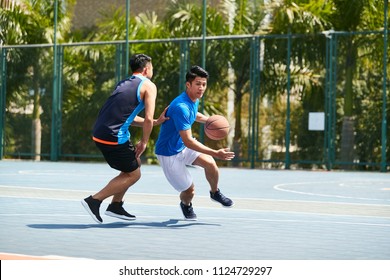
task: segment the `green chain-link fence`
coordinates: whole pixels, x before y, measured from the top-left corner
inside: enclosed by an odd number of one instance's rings
[[[204,114],[224,114],[230,119],[232,129],[228,139],[218,142],[204,138],[201,125],[195,127],[195,136],[212,147],[230,146],[236,153],[236,158],[231,162],[222,164],[255,168],[318,168],[329,169],[388,170],[390,154],[387,143],[389,132],[387,128],[388,116],[388,46],[383,32],[362,32],[358,33],[329,32],[315,35],[299,35],[295,34],[256,36],[207,37],[206,68],[210,73],[209,87],[204,98]],[[129,45],[129,53],[143,52],[152,56],[155,70],[153,80],[158,86],[158,92],[156,115],[183,89],[185,72],[191,64],[199,64],[202,51],[202,38],[106,42],[51,45],[5,46],[1,48],[1,82],[0,158],[19,158],[41,160],[102,160],[91,139],[91,129],[98,111],[117,81],[126,76],[126,46]],[[158,132],[158,126],[153,132],[146,156],[150,162],[154,162],[153,148]],[[139,137],[140,130],[135,129],[132,133],[135,138]]]

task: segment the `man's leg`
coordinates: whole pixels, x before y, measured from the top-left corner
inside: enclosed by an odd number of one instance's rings
[[[127,190],[139,180],[141,176],[140,168],[138,168],[131,172],[122,172],[117,176],[112,179],[104,188],[94,195],[92,197],[101,201],[113,195],[112,202],[121,202]]]
[[[211,190],[214,194],[218,189],[219,175],[219,170],[217,165],[213,157],[210,156],[205,154],[201,154],[193,163],[193,165],[196,165],[201,167],[204,169],[206,178],[210,185]]]
[[[181,192],[180,195],[180,199],[182,203],[188,206],[189,205],[190,205],[194,196],[195,192],[194,184],[193,184],[186,190]]]
[[[180,201],[181,199],[180,205],[183,215],[184,216],[186,220],[197,220],[197,216],[194,211],[192,205],[192,198],[193,200],[195,190],[194,189],[194,184],[193,184],[186,190],[181,192],[180,195]]]
[[[210,192],[210,198],[214,201],[219,203],[226,207],[230,207],[234,205],[233,201],[230,199],[224,196],[220,191],[218,187],[219,177],[219,170],[217,165],[213,157],[209,156],[210,155],[201,154],[194,162],[193,164],[196,165],[203,167],[205,171],[205,175],[208,182],[209,182],[211,191]]]
[[[138,168],[131,172],[122,172],[117,176],[110,181],[104,188],[94,195],[86,198],[81,202],[86,210],[97,223],[102,223],[103,221],[100,215],[100,206],[103,200],[109,197],[109,196],[113,196],[111,204],[108,207],[105,213],[107,215],[122,219],[129,220],[134,220],[136,217],[130,214],[124,210],[123,205],[123,198],[127,190],[140,179],[141,174],[140,172],[140,168]]]

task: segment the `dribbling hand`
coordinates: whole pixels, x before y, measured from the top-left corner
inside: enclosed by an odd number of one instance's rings
[[[228,148],[222,148],[224,149],[219,149],[217,152],[217,158],[224,160],[230,160],[234,158],[235,157],[235,153],[230,151],[230,149]]]

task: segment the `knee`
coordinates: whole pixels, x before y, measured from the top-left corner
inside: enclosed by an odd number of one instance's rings
[[[128,172],[124,173],[128,179],[129,180],[133,181],[134,183],[138,181],[141,177],[141,173],[140,168],[137,168],[137,169],[131,172]]]
[[[217,170],[218,168],[217,164],[216,163],[216,162],[212,156],[208,156],[206,161],[205,162],[205,169],[210,169]]]
[[[134,177],[137,182],[141,177],[141,172],[140,168],[137,168],[134,172]]]
[[[195,194],[195,187],[193,186],[191,186],[189,190],[190,193],[193,197]]]

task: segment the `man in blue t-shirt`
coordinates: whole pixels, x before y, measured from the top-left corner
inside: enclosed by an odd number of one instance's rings
[[[233,206],[233,201],[222,194],[218,188],[219,170],[214,158],[225,160],[230,160],[234,157],[234,153],[227,148],[216,150],[210,148],[197,141],[192,135],[191,127],[195,121],[202,123],[206,123],[208,117],[198,112],[199,99],[202,97],[207,87],[207,81],[209,76],[207,71],[198,66],[193,66],[186,75],[186,90],[173,100],[169,106],[166,115],[169,119],[164,122],[161,126],[159,135],[156,145],[155,152],[165,175],[170,184],[180,193],[180,207],[186,220],[196,220],[197,218],[192,206],[192,201],[195,189],[192,177],[186,166],[189,165],[195,165],[204,168],[206,177],[211,189],[210,194],[211,199],[227,207]]]

